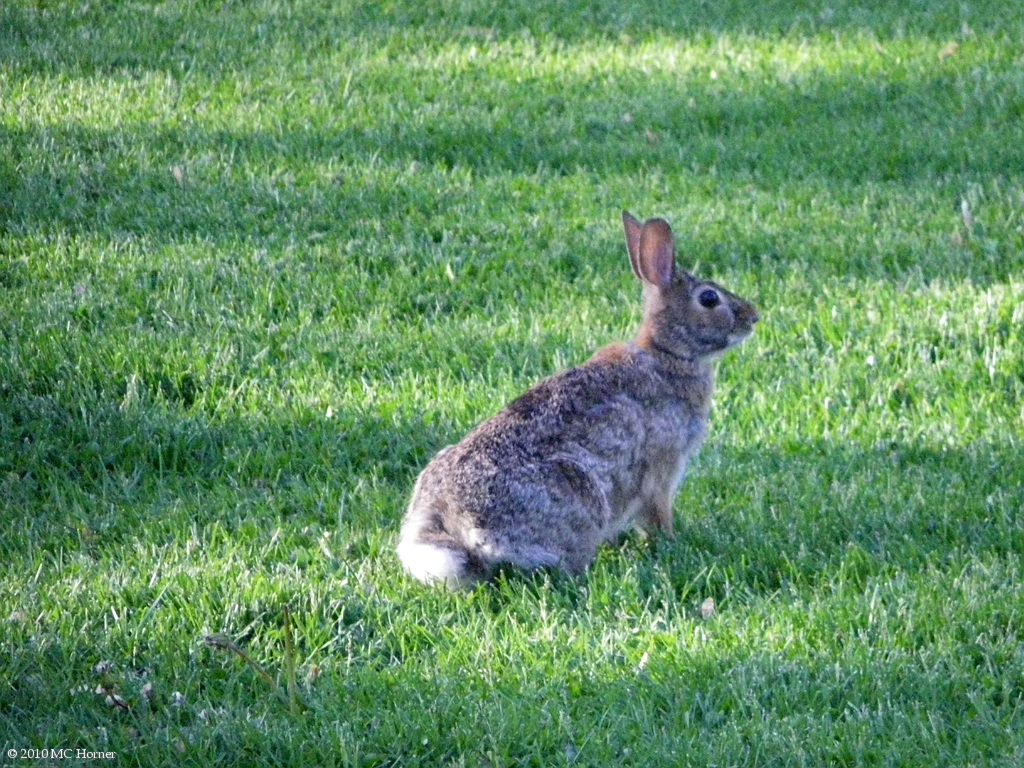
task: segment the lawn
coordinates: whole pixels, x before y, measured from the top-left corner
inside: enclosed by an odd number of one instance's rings
[[[907,2],[537,2],[307,0],[238,2],[5,0],[0,18],[0,764],[485,766],[1020,766],[1024,760],[1024,5],[1014,0]],[[620,210],[671,220],[683,264],[755,301],[763,317],[753,338],[721,361],[710,435],[676,501],[676,541],[628,537],[581,577],[507,572],[465,594],[427,588],[403,576],[393,550],[414,477],[430,457],[539,379],[636,330],[641,302],[621,234]],[[51,756],[58,749],[117,753],[114,759]]]

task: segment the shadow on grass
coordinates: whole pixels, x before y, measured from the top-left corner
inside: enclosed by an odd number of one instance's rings
[[[926,754],[963,763],[1011,754],[1024,678],[1009,627],[988,625],[1000,612],[997,596],[982,596],[977,603],[952,606],[955,626],[929,629],[900,626],[902,619],[876,619],[888,634],[877,639],[856,635],[868,621],[864,604],[846,605],[844,614],[817,615],[807,621],[805,642],[814,649],[777,649],[778,636],[754,630],[740,637],[705,626],[706,640],[697,647],[671,633],[640,631],[635,640],[623,639],[616,655],[581,645],[578,626],[553,628],[545,616],[542,641],[519,636],[525,644],[482,656],[460,632],[406,621],[387,629],[420,649],[407,663],[365,664],[365,648],[348,649],[352,655],[326,662],[317,680],[300,679],[300,696],[312,706],[292,714],[260,678],[236,659],[180,649],[149,669],[84,646],[79,636],[46,642],[41,654],[27,652],[28,640],[12,648],[11,665],[0,672],[0,711],[6,715],[0,730],[11,744],[27,737],[17,727],[44,727],[32,713],[51,713],[41,736],[60,736],[68,748],[93,748],[99,730],[105,747],[156,763],[180,759],[184,743],[166,736],[188,735],[187,756],[222,763],[241,753],[247,765],[268,752],[288,764],[328,764],[342,753],[372,756],[375,765],[408,765],[412,754],[424,765],[485,762],[561,765],[655,764],[678,757],[685,739],[687,759],[700,764],[731,763],[757,749],[758,759],[787,764],[851,762],[851,749],[873,761]],[[929,623],[933,606],[916,606],[913,618]],[[118,707],[103,701],[106,690],[118,695]],[[516,627],[522,633],[538,621],[535,615]],[[262,659],[275,674],[280,660]],[[45,686],[51,679],[67,680],[68,686]],[[136,663],[153,663],[145,653]]]
[[[80,548],[96,555],[113,554],[133,541],[156,544],[168,540],[185,541],[192,526],[219,526],[226,531],[255,528],[267,535],[278,524],[298,530],[308,526],[331,531],[342,525],[356,538],[343,544],[352,557],[365,552],[364,539],[384,526],[395,527],[418,467],[444,442],[431,418],[413,414],[385,415],[366,408],[357,413],[337,413],[329,420],[316,413],[290,420],[258,418],[210,418],[162,404],[119,406],[83,399],[71,407],[51,397],[14,394],[0,411],[0,493],[13,527],[0,543],[6,561],[32,562],[41,551],[73,556]],[[394,509],[380,509],[381,498],[394,501]]]
[[[441,106],[411,120],[407,113],[375,108],[354,117],[340,89],[325,87],[323,104],[289,109],[278,130],[209,130],[191,116],[192,105],[180,105],[181,125],[167,128],[132,125],[106,130],[63,124],[0,129],[0,231],[18,238],[37,235],[145,236],[157,242],[199,238],[216,244],[274,240],[343,242],[359,235],[368,222],[406,228],[445,208],[452,191],[408,172],[416,165],[430,172],[469,168],[477,177],[473,195],[488,194],[487,185],[513,174],[594,174],[615,183],[650,173],[679,195],[704,187],[730,199],[786,187],[790,198],[837,200],[841,206],[861,206],[878,185],[897,185],[907,200],[948,188],[948,210],[918,214],[948,218],[952,229],[965,187],[1009,175],[1024,164],[1024,144],[1019,119],[1024,102],[1009,81],[976,81],[938,61],[933,71],[875,75],[847,71],[752,89],[744,83],[623,71],[613,83],[601,74],[562,73],[558,92],[526,83],[513,90],[481,88],[477,78],[453,79],[441,70],[376,63],[380,88],[399,83]],[[386,35],[436,17],[457,28],[495,27],[506,35],[534,25],[571,39],[633,28],[684,35],[695,30],[786,30],[817,23],[818,5],[754,8],[701,5],[683,19],[664,19],[655,10],[604,4],[577,21],[543,3],[516,3],[487,23],[474,3],[448,7],[427,2],[402,10],[369,4],[300,8],[276,16],[280,30],[258,13],[232,7],[178,18],[138,6],[122,11],[148,31],[115,47],[103,42],[120,28],[97,10],[56,25],[50,14],[9,5],[6,37],[28,75],[66,67],[87,76],[105,69],[130,71],[167,68],[173,78],[205,77],[213,88],[227,61],[252,75],[260,65],[246,46],[262,34],[297,52],[326,30]],[[1000,280],[1020,268],[1019,234],[991,225],[990,240],[1000,251],[971,265],[981,279]],[[933,6],[927,20],[896,7],[874,11],[896,30],[917,22],[956,32],[963,21],[959,3]],[[928,279],[944,276],[949,257],[919,253],[890,259],[894,278],[912,268]],[[801,267],[847,276],[859,267],[849,259],[822,258]],[[860,29],[857,9],[840,9],[826,27]],[[751,238],[734,246],[743,251],[773,250],[773,244]]]
[[[346,529],[376,536],[381,528],[396,531],[415,476],[436,450],[459,437],[428,414],[376,412],[372,406],[326,418],[314,411],[302,416],[219,417],[184,411],[158,396],[119,406],[82,400],[74,408],[51,397],[7,392],[0,420],[0,477],[8,511],[19,510],[26,535],[5,537],[4,548],[8,561],[30,561],[34,551],[59,547],[71,552],[93,539],[112,552],[134,538],[146,536],[156,509],[164,536],[184,537],[192,524],[271,527],[275,521],[296,527],[335,528],[342,499],[356,499],[344,509]],[[1024,508],[1024,459],[1008,445],[984,444],[942,449],[895,443],[869,448],[815,444],[764,447],[748,453],[725,452],[685,482],[676,503],[678,532],[675,542],[629,538],[621,549],[602,552],[600,570],[627,568],[641,593],[663,593],[668,585],[679,600],[697,594],[728,600],[731,590],[764,594],[791,586],[802,587],[838,577],[862,579],[874,574],[914,568],[965,552],[1005,555],[1024,551],[1024,530],[1017,510]],[[175,497],[216,500],[208,512],[175,510]],[[573,592],[586,582],[554,576],[556,591]],[[549,579],[542,575],[523,577],[537,588]],[[504,572],[499,582],[521,578],[514,572]],[[356,557],[363,549],[356,541],[349,553]],[[359,493],[369,485],[373,502]]]
[[[975,759],[1013,755],[1016,739],[1000,722],[1019,719],[1012,699],[1022,694],[1019,679],[1004,687],[986,671],[987,658],[947,660],[957,673],[950,674],[900,652],[845,656],[840,652],[822,653],[810,658],[787,652],[758,652],[742,642],[730,650],[711,642],[699,652],[682,657],[668,649],[661,659],[655,650],[648,667],[641,671],[625,666],[611,679],[579,672],[590,661],[583,657],[555,675],[537,670],[474,669],[438,674],[425,680],[416,674],[361,672],[348,684],[349,704],[359,733],[372,732],[383,764],[403,764],[411,752],[436,765],[497,755],[511,763],[557,765],[657,764],[685,759],[688,764],[816,764],[899,761],[900,756]],[[570,651],[561,649],[553,655],[562,663]]]
[[[726,198],[761,219],[785,218],[768,203],[780,188],[796,203],[836,205],[834,216],[888,216],[877,187],[895,183],[910,206],[945,189],[946,209],[898,212],[952,232],[958,225],[959,198],[982,181],[1007,180],[1007,170],[1024,166],[1024,142],[1012,113],[1024,103],[1004,105],[1002,117],[982,109],[948,112],[943,107],[957,98],[942,75],[919,83],[893,85],[836,81],[809,94],[776,88],[769,100],[673,84],[655,77],[633,89],[627,103],[623,95],[600,96],[599,84],[580,82],[581,102],[565,103],[553,121],[539,115],[534,125],[515,119],[516,107],[497,118],[457,112],[435,116],[412,127],[400,116],[384,116],[373,125],[250,133],[136,126],[106,131],[78,127],[0,128],[0,145],[7,148],[0,163],[0,233],[16,238],[80,235],[113,239],[142,235],[152,244],[197,239],[217,245],[317,243],[337,247],[365,236],[415,238],[428,247],[437,235],[431,219],[495,196],[504,198],[509,175],[595,174],[614,186],[630,187],[630,178],[665,186],[671,196]],[[1009,224],[990,220],[985,239],[963,245],[972,278],[998,282],[1021,269],[1020,235]],[[911,270],[928,280],[947,276],[950,246],[909,248],[893,241],[881,258],[892,278]],[[856,254],[832,255],[827,249],[817,258],[806,258],[800,269],[850,278],[865,268]],[[747,228],[729,247],[756,258],[787,247]],[[472,169],[473,190],[452,189],[447,169]],[[645,115],[640,125],[623,123],[619,117],[627,106]],[[909,102],[928,110],[911,124],[903,119],[917,110]],[[522,110],[543,110],[524,92]],[[527,199],[513,216],[529,216],[532,205]],[[721,247],[717,241],[695,244],[705,250]],[[860,244],[870,252],[872,262],[878,244]],[[863,150],[860,157],[850,155],[852,145]]]

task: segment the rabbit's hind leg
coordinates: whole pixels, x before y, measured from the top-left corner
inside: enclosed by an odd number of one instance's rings
[[[599,537],[596,530],[580,539],[578,530],[570,542],[567,537],[552,531],[551,538],[539,543],[526,543],[520,542],[510,545],[506,544],[492,553],[493,560],[492,565],[507,563],[526,571],[531,571],[544,568],[557,568],[573,573],[583,573],[594,557],[598,548]]]

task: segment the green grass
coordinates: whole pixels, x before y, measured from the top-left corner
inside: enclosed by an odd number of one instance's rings
[[[1024,83],[1024,6],[1017,2],[647,3],[433,2],[9,2],[0,4],[0,748],[6,750],[69,748],[117,752],[119,765],[422,765],[1017,766],[1024,760]],[[621,208],[672,220],[684,262],[756,301],[764,319],[753,339],[722,362],[711,434],[676,502],[678,538],[604,550],[584,578],[508,573],[466,595],[426,589],[402,576],[392,546],[413,479],[429,457],[538,379],[633,331],[640,303],[617,224]],[[278,680],[272,687],[239,656],[203,641],[209,634],[227,637]],[[297,702],[284,695],[289,670],[297,674]]]

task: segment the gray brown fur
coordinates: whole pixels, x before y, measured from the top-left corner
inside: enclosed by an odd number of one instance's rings
[[[580,573],[589,565],[599,546],[633,525],[647,532],[673,535],[672,501],[690,460],[705,437],[713,389],[715,360],[726,350],[749,336],[759,317],[753,305],[715,284],[676,269],[674,240],[668,223],[658,218],[642,223],[624,211],[623,218],[630,261],[644,291],[644,318],[635,340],[602,348],[586,363],[543,380],[459,442],[440,451],[419,476],[401,529],[398,554],[406,570],[421,581],[461,587],[486,577],[497,565],[508,563],[527,569],[549,566]]]

